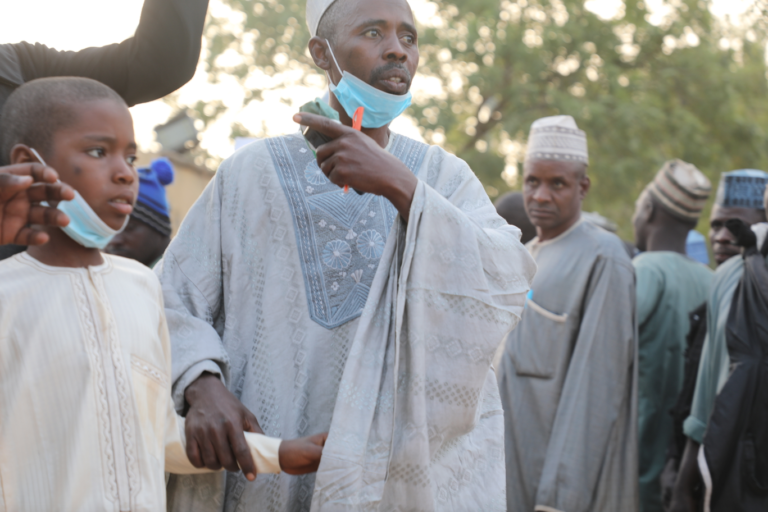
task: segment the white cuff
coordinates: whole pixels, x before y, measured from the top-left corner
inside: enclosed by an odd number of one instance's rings
[[[534,512],[563,512],[562,510],[556,509],[552,507],[541,505],[536,505],[534,510],[536,511]]]
[[[277,473],[281,472],[279,457],[279,449],[282,439],[270,437],[261,434],[245,432],[246,441],[248,445],[258,473],[262,474]]]

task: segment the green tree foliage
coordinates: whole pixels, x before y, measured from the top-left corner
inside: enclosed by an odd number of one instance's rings
[[[705,0],[667,0],[661,8],[652,13],[642,1],[628,0],[615,16],[605,19],[586,9],[584,0],[436,0],[434,14],[420,32],[421,78],[430,84],[429,94],[419,94],[408,114],[416,119],[427,142],[438,143],[468,161],[491,195],[520,187],[524,146],[530,124],[538,117],[569,113],[588,134],[593,185],[585,209],[595,210],[619,223],[621,236],[631,237],[630,219],[638,194],[667,158],[679,158],[696,164],[716,185],[721,172],[743,167],[768,168],[768,115],[764,23],[758,15],[745,27],[714,19]],[[214,18],[209,27],[208,63],[213,80],[223,72],[240,78],[245,88],[249,74],[260,73],[273,77],[270,87],[279,88],[290,82],[317,85],[320,79],[305,49],[309,37],[304,22],[305,0],[223,0],[243,17],[237,31],[227,30],[223,20]],[[247,56],[244,62],[229,69],[218,64],[218,57],[227,50]],[[249,99],[261,98],[261,88],[249,92]]]

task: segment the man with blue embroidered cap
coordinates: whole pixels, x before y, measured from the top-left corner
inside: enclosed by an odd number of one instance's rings
[[[171,226],[169,215],[169,208],[164,187],[173,182],[174,175],[173,166],[167,158],[163,157],[153,160],[149,168],[142,168],[138,169],[140,184],[138,197],[129,221],[124,230],[113,237],[106,249],[108,253],[134,259],[151,268],[159,261],[170,242]]]
[[[741,254],[741,249],[734,243],[735,239],[726,226],[727,221],[731,219],[739,219],[750,225],[765,221],[766,217],[765,212],[761,207],[758,199],[761,195],[760,186],[768,177],[765,172],[751,169],[744,169],[723,173],[721,183],[710,218],[710,229],[709,236],[716,263],[720,265],[734,256]]]
[[[751,169],[728,172],[722,175],[715,201],[711,221],[712,229],[710,234],[718,263],[708,300],[707,313],[707,333],[704,340],[690,415],[684,421],[683,430],[688,439],[680,466],[672,498],[672,510],[694,510],[695,505],[694,490],[701,478],[700,467],[697,457],[718,394],[728,379],[730,362],[726,339],[726,328],[734,294],[744,272],[744,263],[734,234],[727,227],[728,221],[737,220],[751,226],[757,237],[757,246],[761,248],[768,232],[764,194],[768,179],[768,173]],[[722,222],[722,226],[716,226],[716,222]]]
[[[695,228],[711,190],[710,181],[693,165],[677,159],[665,163],[654,179],[644,190],[637,201],[633,219],[636,247],[644,252],[633,260],[637,285],[637,318],[639,334],[639,390],[640,492],[642,512],[663,512],[660,477],[666,461],[666,454],[673,432],[673,423],[669,411],[674,405],[683,384],[684,349],[690,325],[689,314],[706,301],[713,273],[708,267],[687,257],[685,253],[687,234]]]
[[[579,129],[571,116],[553,116],[537,120],[532,124],[524,166],[523,189],[526,210],[538,233],[526,246],[539,266],[520,324],[507,338],[499,369],[499,383],[505,415],[507,511],[632,512],[638,508],[637,409],[637,360],[634,270],[620,238],[582,219],[581,204],[590,187],[586,133]]]
[[[174,398],[179,411],[185,411],[190,461],[209,467],[223,466],[234,471],[250,462],[234,446],[247,430],[270,432],[330,432],[316,478],[260,475],[251,483],[239,473],[210,477],[172,477],[169,486],[169,510],[198,512],[214,510],[339,511],[414,509],[425,511],[504,511],[503,415],[491,361],[499,342],[517,323],[536,265],[519,240],[520,231],[500,218],[468,164],[440,149],[391,132],[388,124],[410,104],[410,85],[418,64],[418,33],[406,0],[310,0],[307,5],[310,56],[329,77],[331,113],[315,104],[314,109],[340,121],[303,112],[294,119],[329,142],[314,145],[316,156],[301,133],[257,141],[241,149],[225,162],[189,214],[156,270],[161,278],[174,351]],[[365,108],[359,132],[351,126],[359,107]]]

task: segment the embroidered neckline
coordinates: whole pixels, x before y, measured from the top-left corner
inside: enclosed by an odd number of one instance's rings
[[[21,262],[31,265],[39,269],[49,273],[74,273],[78,274],[89,271],[94,272],[106,272],[112,268],[112,256],[102,253],[102,257],[104,261],[103,264],[86,267],[63,267],[47,265],[30,255],[25,251],[14,256],[14,258],[18,258]]]
[[[281,185],[290,206],[307,296],[310,318],[325,328],[332,329],[359,317],[367,299],[391,227],[397,215],[394,206],[385,198],[371,194],[343,193],[342,189],[329,181],[306,146],[301,135],[268,139],[268,147]],[[387,150],[403,162],[415,173],[423,161],[428,145],[391,132]]]

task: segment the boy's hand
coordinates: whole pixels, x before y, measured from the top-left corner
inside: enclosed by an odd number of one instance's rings
[[[204,373],[186,388],[185,397],[190,406],[186,416],[185,429],[187,444],[187,455],[191,463],[198,468],[205,467],[212,470],[218,470],[223,467],[232,472],[243,471],[249,481],[256,479],[256,467],[244,435],[244,431],[263,433],[256,418],[224,385],[218,377],[209,373]]]
[[[49,239],[48,234],[38,228],[33,228],[29,225],[43,225],[63,228],[70,221],[65,214],[57,209],[36,204],[42,201],[51,201],[70,200],[74,198],[74,192],[67,184],[57,183],[58,175],[52,168],[35,163],[0,166],[0,245],[14,243],[22,245],[38,245],[46,243]]]
[[[309,473],[316,472],[319,466],[323,448],[327,438],[328,432],[312,436],[289,440],[283,440],[280,445],[279,450],[279,458],[281,470],[292,475],[299,475]]]

